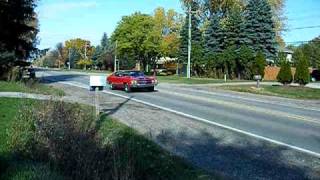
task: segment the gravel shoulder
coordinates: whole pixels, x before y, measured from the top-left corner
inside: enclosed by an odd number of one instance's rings
[[[193,164],[210,172],[222,174],[226,177],[232,179],[320,179],[320,158],[313,157],[287,148],[269,143],[217,127],[195,121],[191,119],[148,106],[125,99],[99,92],[97,99],[94,92],[89,92],[85,89],[58,83],[52,83],[52,85],[65,91],[67,97],[72,101],[93,105],[99,102],[101,111],[144,134],[166,149],[175,154],[183,157]]]

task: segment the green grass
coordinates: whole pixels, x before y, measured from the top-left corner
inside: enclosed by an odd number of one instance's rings
[[[315,89],[304,87],[283,86],[266,86],[268,85],[261,86],[261,89],[257,89],[253,86],[247,85],[243,85],[239,86],[221,86],[220,88],[234,91],[251,93],[265,95],[283,97],[297,99],[312,99],[310,100],[320,99],[320,89]]]
[[[98,131],[101,146],[105,146],[107,148],[116,146],[120,156],[116,158],[117,166],[120,169],[127,167],[133,167],[135,172],[141,173],[141,177],[150,177],[147,179],[181,179],[185,180],[192,179],[220,179],[220,176],[209,175],[203,171],[190,165],[180,158],[169,153],[153,142],[127,126],[109,118],[107,116],[103,116],[99,122]],[[15,120],[15,116],[19,113],[19,108],[23,105],[31,103],[31,107],[41,101],[10,98],[0,98],[0,179],[50,179],[67,179],[62,174],[51,165],[45,162],[42,162],[20,158],[13,156],[8,144],[9,136],[8,132],[14,124]],[[137,174],[137,179],[140,179]]]
[[[46,85],[38,83],[34,83],[31,85],[27,86],[25,83],[21,82],[14,82],[0,81],[0,92],[18,92],[33,93],[40,94],[51,95],[64,96],[65,94],[63,90],[57,89],[53,87]]]
[[[189,79],[185,77],[181,77],[174,75],[170,76],[157,76],[158,81],[161,83],[162,82],[167,83],[184,84],[203,84],[220,83],[225,83],[223,79],[204,78],[193,78]],[[249,81],[243,80],[227,80],[227,82],[247,82]]]

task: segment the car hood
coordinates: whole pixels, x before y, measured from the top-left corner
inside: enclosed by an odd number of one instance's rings
[[[140,76],[138,77],[133,78],[136,80],[153,80],[156,78],[152,77],[144,76]]]

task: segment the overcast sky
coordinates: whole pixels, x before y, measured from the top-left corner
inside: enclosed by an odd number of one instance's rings
[[[63,42],[66,40],[77,37],[89,40],[95,45],[99,43],[103,33],[106,32],[110,36],[122,16],[131,14],[137,11],[145,13],[151,14],[155,8],[160,6],[166,9],[172,8],[179,12],[183,12],[181,8],[180,0],[40,0],[37,8],[40,24],[40,31],[39,35],[40,41],[39,49],[54,47],[59,42]],[[287,0],[286,3],[285,14],[288,18],[287,23],[287,27],[289,31],[284,32],[283,36],[286,42],[305,41],[310,40],[315,37],[320,35],[320,27],[315,28],[295,29],[296,28],[314,26],[320,26],[320,0]]]

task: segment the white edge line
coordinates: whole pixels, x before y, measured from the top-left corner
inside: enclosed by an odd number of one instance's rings
[[[245,131],[228,126],[219,123],[213,122],[203,118],[198,117],[188,114],[174,110],[164,107],[147,102],[126,96],[110,92],[104,90],[103,92],[107,94],[109,94],[134,101],[143,104],[150,106],[180,115],[186,117],[190,118],[213,125],[229,130],[233,131],[250,136],[255,138],[260,139],[279,145],[283,146],[302,152],[315,156],[319,158],[320,158],[320,153],[313,152],[313,151],[302,148],[285,143],[262,136],[258,135]],[[67,84],[75,86],[82,88],[88,89],[88,88],[83,86],[71,83],[63,82],[63,84]]]

